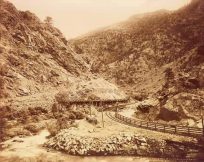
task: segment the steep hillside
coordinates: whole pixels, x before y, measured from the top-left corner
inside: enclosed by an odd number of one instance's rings
[[[145,15],[133,16],[126,22],[122,23],[85,37],[74,40],[74,45],[77,52],[85,55],[91,63],[93,72],[97,72],[104,73],[111,76],[111,78],[117,78],[118,84],[126,85],[138,83],[143,76],[154,69],[157,70],[161,67],[178,60],[178,59],[188,55],[188,52],[197,47],[202,45],[203,25],[203,14],[187,7],[176,12],[170,13],[171,12],[162,11]]]
[[[179,107],[184,107],[185,96],[190,99],[189,107],[198,108],[202,107],[204,105],[202,97],[203,96],[204,80],[204,2],[201,0],[193,0],[192,3],[184,7],[177,11],[171,12],[161,10],[157,12],[134,16],[125,22],[118,24],[73,40],[70,40],[75,51],[83,57],[91,67],[92,72],[100,74],[124,88],[129,94],[136,97],[139,94],[147,94],[147,96],[155,96],[160,98],[162,108],[172,97],[183,98],[178,104],[173,106],[177,110],[173,110],[172,106],[167,106],[172,111],[178,112]],[[168,80],[168,71],[172,72],[174,76],[172,80]],[[201,105],[199,106],[192,103],[193,97]],[[177,95],[182,95],[184,92],[183,97]],[[187,95],[195,95],[194,97]],[[169,96],[166,98],[163,96]],[[171,89],[176,89],[175,91]]]
[[[0,0],[0,50],[1,76],[0,80],[1,84],[1,97],[6,97],[10,100],[8,103],[18,107],[30,107],[41,106],[45,107],[51,105],[55,94],[62,90],[71,89],[76,84],[80,87],[77,83],[82,82],[94,82],[99,76],[93,76],[89,71],[89,65],[78,55],[70,48],[68,42],[61,32],[50,23],[41,22],[34,14],[27,11],[25,12],[19,11],[9,2],[2,0]],[[101,79],[103,84],[110,85],[106,80]],[[6,103],[5,101],[0,103]]]

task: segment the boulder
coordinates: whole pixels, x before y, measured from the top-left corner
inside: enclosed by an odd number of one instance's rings
[[[182,93],[180,93],[174,96],[170,99],[167,101],[166,106],[165,104],[163,108],[161,108],[158,118],[166,121],[170,121],[174,120],[179,121],[183,119],[191,119],[195,121],[199,120],[200,116],[200,111],[201,105],[204,105],[204,101],[200,95],[195,95],[190,93],[184,92]]]
[[[28,96],[30,92],[30,90],[25,87],[21,87],[23,88],[19,88],[19,94],[23,96]]]

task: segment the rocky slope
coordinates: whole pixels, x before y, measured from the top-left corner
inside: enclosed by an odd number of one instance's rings
[[[117,84],[126,90],[133,97],[143,94],[160,98],[160,105],[163,109],[165,107],[170,111],[177,112],[180,119],[182,113],[184,115],[186,105],[184,98],[188,98],[188,107],[190,107],[183,117],[189,116],[189,113],[193,113],[191,109],[195,109],[198,113],[203,106],[204,102],[202,98],[204,85],[204,46],[203,42],[204,34],[204,2],[201,0],[193,0],[190,4],[174,12],[162,11],[140,15],[133,16],[129,20],[104,29],[70,41],[70,42],[77,53],[81,55],[91,67],[92,72],[103,75],[106,78]],[[173,72],[173,79],[169,80],[167,74],[169,70]],[[165,118],[168,113],[164,113],[162,118]],[[170,98],[175,101],[170,103]],[[198,104],[194,105],[194,100]],[[170,106],[166,105],[169,101]],[[180,97],[184,95],[185,97]]]
[[[32,13],[28,11],[19,11],[9,2],[2,0],[0,0],[0,54],[1,72],[0,83],[2,97],[10,98],[15,102],[11,103],[16,107],[23,107],[48,106],[44,103],[51,105],[55,94],[62,90],[71,89],[77,87],[72,85],[74,85],[78,82],[83,82],[83,86],[78,85],[79,89],[83,90],[86,82],[95,82],[99,77],[92,75],[89,71],[89,65],[77,54],[70,48],[68,42],[61,32],[50,23],[41,21]],[[100,78],[100,82],[106,85],[110,85],[108,82],[101,78]]]

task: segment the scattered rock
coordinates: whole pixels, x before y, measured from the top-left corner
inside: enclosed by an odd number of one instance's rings
[[[15,139],[11,142],[23,143],[24,141],[20,139]]]
[[[28,96],[30,92],[31,91],[26,88],[24,87],[19,89],[19,94],[23,96]]]
[[[171,157],[175,155],[184,154],[182,153],[186,152],[180,149],[178,151],[177,147],[173,148],[172,148],[170,152],[168,148],[169,147],[165,140],[160,140],[149,139],[142,137],[140,137],[134,134],[130,134],[122,133],[115,135],[101,137],[97,137],[78,135],[73,134],[68,129],[66,130],[62,130],[61,132],[44,144],[44,146],[48,147],[49,149],[53,148],[67,153],[73,155],[87,156],[92,155],[104,155],[102,156],[111,155],[132,155],[151,156],[155,156],[159,157],[166,156]]]

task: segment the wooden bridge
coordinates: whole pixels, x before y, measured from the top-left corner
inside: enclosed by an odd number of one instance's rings
[[[176,125],[169,125],[160,123],[144,121],[136,119],[126,117],[116,112],[115,115],[110,114],[107,114],[111,119],[116,120],[116,121],[130,126],[147,129],[149,130],[161,132],[180,135],[191,137],[200,137],[204,136],[204,131],[202,128],[192,127]]]

